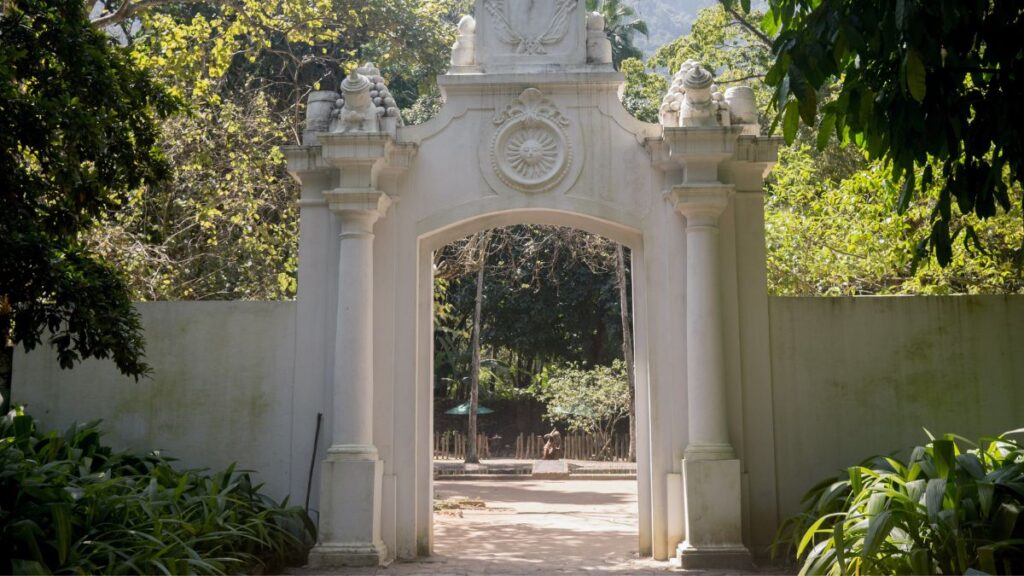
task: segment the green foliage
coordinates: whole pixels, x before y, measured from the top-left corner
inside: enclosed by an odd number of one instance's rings
[[[288,174],[280,145],[300,143],[305,99],[311,90],[336,89],[339,79],[357,62],[374,61],[380,66],[400,106],[413,108],[405,117],[420,123],[437,112],[435,76],[445,70],[458,14],[468,9],[468,0],[387,0],[371,3],[351,0],[247,0],[223,3],[210,0],[146,9],[138,14],[138,25],[126,32],[133,58],[160,78],[188,103],[190,113],[165,121],[160,145],[170,161],[173,178],[162,185],[136,189],[102,229],[89,236],[89,243],[125,269],[136,299],[278,299],[294,297],[297,287],[298,185]]]
[[[933,259],[915,258],[920,240],[916,230],[927,220],[938,192],[936,185],[914,197],[900,214],[895,210],[900,182],[891,180],[891,172],[880,162],[866,162],[855,147],[843,147],[834,141],[821,153],[805,141],[781,150],[779,160],[766,187],[765,216],[769,290],[775,295],[814,295],[1012,293],[1024,291],[1024,281],[1016,269],[1013,257],[1024,236],[1019,205],[1009,212],[982,221],[973,214],[953,219],[960,240],[952,246],[952,265],[943,268]],[[973,228],[978,238],[966,232]],[[809,133],[802,140],[814,137]]]
[[[894,180],[903,180],[897,210],[901,210],[935,181],[940,184],[928,221],[931,231],[921,244],[922,251],[929,251],[943,267],[952,263],[956,213],[986,219],[1020,204],[1024,165],[1024,111],[1018,103],[1024,88],[1024,52],[1019,51],[1019,34],[1024,25],[1024,14],[1016,0],[995,0],[987,2],[884,0],[773,0],[762,25],[775,36],[775,61],[767,75],[789,142],[795,138],[794,124],[801,122],[860,145],[874,159],[884,160],[891,167]],[[841,78],[836,93],[823,101],[819,91]],[[1017,251],[1018,264],[1024,259],[1024,244]],[[976,236],[977,231],[969,227],[964,234]],[[721,0],[731,7],[735,0]]]
[[[199,105],[190,113],[165,121],[161,144],[175,169],[171,179],[160,185],[133,191],[123,209],[90,236],[90,242],[128,275],[136,299],[230,299],[263,300],[295,297],[296,287],[298,221],[295,184],[285,171],[285,158],[276,145],[283,136],[283,127],[274,120],[266,96],[258,91]]]
[[[482,308],[481,398],[513,399],[523,397],[545,365],[555,362],[585,362],[591,364],[609,364],[622,355],[618,292],[615,283],[615,244],[603,238],[573,228],[522,225],[490,230]],[[437,397],[464,398],[469,387],[472,354],[471,336],[476,294],[476,273],[480,259],[475,236],[452,243],[435,254],[434,383]]]
[[[643,57],[642,51],[634,45],[634,36],[641,34],[646,37],[650,34],[646,22],[638,18],[634,6],[627,0],[586,0],[587,12],[598,12],[603,16],[605,23],[605,31],[611,43],[612,48],[613,66],[618,70],[622,61],[629,58],[639,59]]]
[[[908,461],[880,457],[848,469],[844,476],[823,481],[803,498],[804,512],[785,521],[776,540],[776,547],[789,546],[803,563],[800,574],[963,574],[975,569],[991,574],[1019,574],[1024,568],[1024,522],[1019,521],[1024,505],[1024,447],[1007,437],[1011,432],[997,438],[983,438],[975,448],[961,452],[962,439],[951,434],[914,449]]]
[[[621,62],[620,69],[623,73],[626,81],[622,102],[624,107],[637,119],[647,122],[658,123],[658,114],[662,98],[668,89],[668,82],[665,77],[660,74],[647,72],[643,62],[634,58],[629,58]]]
[[[178,104],[142,68],[133,63],[126,50],[113,44],[108,36],[90,27],[81,0],[18,0],[5,3],[0,18],[0,324],[0,334],[10,332],[14,342],[32,350],[48,331],[50,344],[56,349],[61,366],[67,368],[86,357],[112,358],[123,373],[137,376],[145,373],[141,328],[122,275],[94,252],[82,239],[107,214],[127,203],[130,190],[165,179],[168,167],[157,147],[157,120],[171,114]]]
[[[664,67],[671,73],[678,71],[686,60],[696,60],[715,73],[715,82],[724,89],[733,85],[747,85],[754,89],[759,110],[766,110],[771,99],[771,93],[762,80],[772,61],[770,48],[759,25],[759,14],[753,13],[740,20],[741,15],[727,12],[722,5],[717,4],[699,11],[689,33],[659,48],[648,63],[653,67]]]
[[[572,431],[596,435],[602,442],[602,454],[607,452],[610,448],[616,426],[629,417],[631,399],[625,365],[621,360],[615,360],[611,366],[595,366],[587,368],[577,364],[552,365],[545,367],[534,387],[534,393],[538,399],[546,404],[547,409],[545,417],[554,423],[563,423]]]
[[[236,471],[233,466],[221,472],[178,471],[157,451],[141,457],[115,452],[102,444],[97,423],[70,427],[64,434],[37,431],[33,419],[18,408],[0,419],[0,573],[52,573],[219,574],[261,568],[275,570],[287,563],[301,563],[315,536],[315,527],[301,508],[279,505],[261,493],[248,473]]]

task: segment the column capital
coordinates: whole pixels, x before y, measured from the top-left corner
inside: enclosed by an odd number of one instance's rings
[[[364,222],[372,228],[373,224],[380,218],[384,217],[392,202],[391,198],[386,194],[380,191],[371,189],[353,189],[339,188],[322,193],[328,205],[329,209],[340,217],[343,223],[351,223]]]
[[[717,227],[719,218],[726,208],[734,192],[734,186],[721,184],[715,185],[684,185],[674,186],[668,196],[674,208],[687,219],[687,226],[712,226]]]

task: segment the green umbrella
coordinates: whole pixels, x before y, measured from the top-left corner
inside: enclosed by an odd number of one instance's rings
[[[468,402],[454,407],[446,411],[445,413],[451,415],[468,415],[470,411],[470,403]],[[477,413],[480,415],[493,413],[494,411],[482,405],[478,405]]]

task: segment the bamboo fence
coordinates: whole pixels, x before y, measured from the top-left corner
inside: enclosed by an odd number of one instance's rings
[[[607,453],[601,454],[602,442],[597,436],[586,434],[569,434],[562,437],[563,459],[579,460],[629,461],[629,435],[615,435]],[[477,452],[480,459],[496,457],[511,457],[518,460],[537,460],[542,458],[545,440],[542,435],[528,434],[519,434],[516,438],[512,453],[493,456],[489,441],[485,435],[478,433],[477,444],[478,448]],[[434,432],[434,458],[440,460],[460,460],[465,458],[467,441],[465,434],[457,431]]]

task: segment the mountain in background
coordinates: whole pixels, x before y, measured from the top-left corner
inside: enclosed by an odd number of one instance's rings
[[[714,4],[716,0],[631,0],[640,18],[647,22],[650,33],[650,37],[637,36],[635,40],[637,46],[649,57],[661,46],[689,32],[692,24],[700,10]]]

